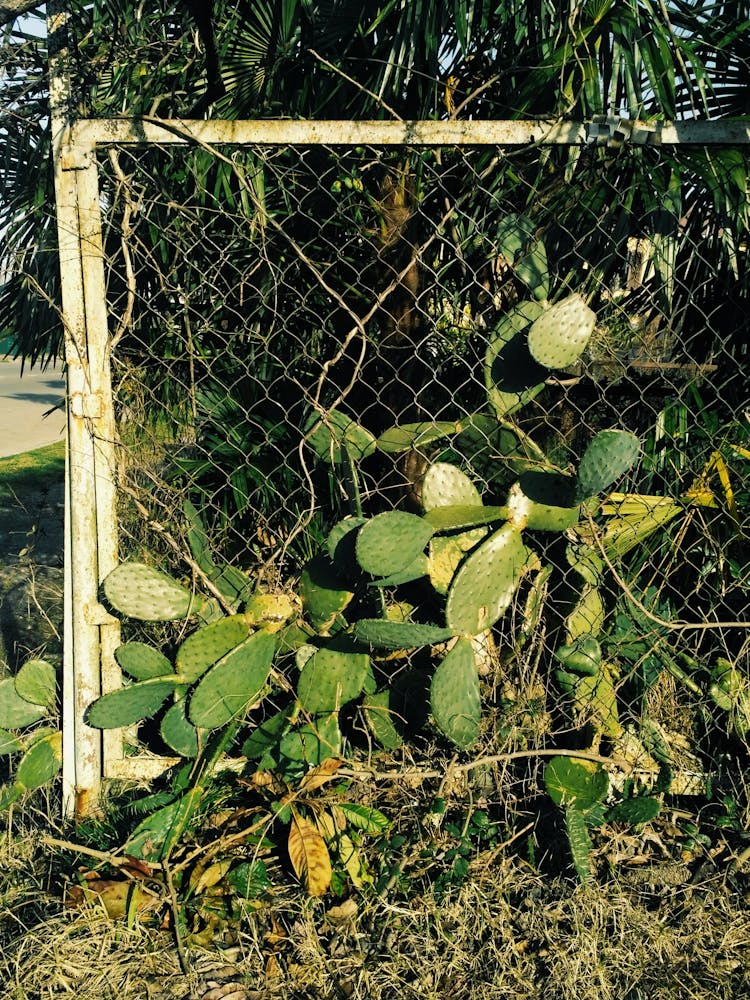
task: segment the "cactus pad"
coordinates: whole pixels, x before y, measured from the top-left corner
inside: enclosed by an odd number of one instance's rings
[[[482,527],[448,536],[436,536],[429,542],[428,563],[428,569],[430,580],[436,592],[442,595],[447,594],[450,584],[457,569],[467,552],[471,551],[487,534],[487,528]]]
[[[197,732],[194,726],[188,721],[185,711],[185,701],[182,699],[169,708],[162,719],[160,727],[160,734],[165,743],[176,753],[187,758],[193,758],[197,756],[199,747]]]
[[[605,609],[599,588],[585,582],[581,592],[580,598],[568,616],[565,622],[566,633],[568,640],[572,641],[586,634],[596,636],[601,631],[605,618]]]
[[[433,534],[433,530],[421,517],[401,511],[390,511],[377,515],[363,525],[358,534],[356,544],[356,554],[358,563],[364,571],[376,577],[386,577],[401,571],[410,565],[424,549]]]
[[[182,643],[177,652],[175,660],[175,666],[181,680],[188,685],[198,680],[209,668],[246,639],[252,631],[246,620],[245,615],[237,614],[220,619],[195,631]]]
[[[489,401],[498,418],[503,418],[530,402],[544,387],[544,382],[550,371],[534,359],[529,350],[526,333],[531,324],[546,311],[540,303],[528,301],[518,304],[502,319],[488,345],[485,357],[484,374]]]
[[[62,732],[55,732],[45,736],[34,743],[20,761],[16,771],[14,784],[17,789],[25,791],[41,787],[53,780],[62,766]]]
[[[607,430],[599,432],[590,443],[581,460],[578,471],[578,495],[582,500],[608,489],[617,479],[631,468],[637,460],[640,450],[639,440],[633,433],[617,430]]]
[[[350,643],[341,643],[336,644],[342,648],[324,648],[315,652],[303,666],[297,686],[297,697],[304,711],[312,715],[336,711],[344,705],[358,697],[362,692],[369,664],[369,656],[352,648]]]
[[[396,750],[403,744],[403,722],[391,707],[393,700],[392,692],[386,689],[380,692],[368,695],[363,702],[363,708],[368,726],[376,740],[387,750]]]
[[[358,641],[376,648],[391,649],[405,649],[440,643],[446,641],[454,636],[455,632],[451,629],[428,625],[405,622],[388,621],[381,619],[360,619],[354,625],[354,636]]]
[[[53,708],[55,704],[57,695],[57,680],[55,668],[46,661],[39,659],[31,659],[23,664],[14,679],[16,691],[24,700],[35,706],[43,706],[47,708]]]
[[[135,562],[127,562],[119,565],[104,580],[103,589],[109,603],[121,613],[127,616],[146,621],[165,621],[182,619],[201,612],[207,602],[192,593],[168,575],[148,565]]]
[[[44,707],[32,704],[20,696],[15,687],[14,678],[8,677],[0,681],[0,726],[4,729],[18,729],[31,725],[45,716],[46,712]]]
[[[530,353],[538,363],[549,369],[559,369],[568,367],[580,359],[594,330],[596,319],[596,315],[578,294],[573,294],[550,307],[532,323],[528,336],[528,345]]]
[[[424,519],[435,532],[454,531],[461,529],[473,528],[507,519],[509,509],[505,506],[476,506],[452,505],[433,509],[424,514]]]
[[[212,667],[201,679],[190,698],[188,717],[195,727],[211,729],[220,727],[245,711],[258,699],[267,681],[275,650],[275,640],[272,634],[264,630],[259,630],[229,652]]]
[[[125,727],[151,717],[155,715],[169,695],[173,693],[177,684],[177,679],[156,678],[139,682],[104,695],[98,699],[88,708],[85,719],[86,723],[93,728],[110,729]]]
[[[141,681],[170,674],[173,670],[171,663],[160,651],[145,643],[133,641],[121,644],[115,651],[115,659],[122,671],[134,680]]]
[[[511,525],[505,525],[472,552],[458,569],[448,594],[446,606],[446,619],[448,626],[456,632],[466,635],[474,635],[492,626],[508,608],[519,583],[528,555],[519,531]]]
[[[569,477],[553,473],[529,471],[524,473],[511,488],[507,501],[508,521],[520,530],[565,531],[579,520],[580,513],[575,497],[575,480]]]
[[[436,725],[451,741],[461,748],[468,748],[479,736],[481,717],[481,704],[477,668],[472,643],[467,639],[459,639],[438,666],[432,680],[430,696],[430,706]]]
[[[386,453],[397,453],[413,449],[418,449],[444,437],[458,433],[460,429],[460,425],[452,421],[428,421],[392,427],[383,432],[377,440],[377,448]]]
[[[437,462],[430,465],[425,474],[422,485],[422,502],[425,512],[440,507],[456,505],[482,507],[482,500],[477,488],[467,475],[453,464]]]
[[[313,414],[305,430],[315,427],[307,442],[321,459],[337,464],[343,461],[342,444],[351,458],[358,461],[366,457],[376,449],[376,440],[374,436],[350,417],[334,409],[326,413],[322,418],[317,414]]]
[[[301,574],[298,588],[305,617],[320,635],[326,635],[333,626],[337,619],[354,597],[354,593],[347,585],[337,567],[323,554],[319,554],[306,564]]]
[[[566,671],[593,676],[599,672],[602,658],[602,651],[599,643],[591,634],[580,637],[569,643],[558,648],[555,653],[555,657],[563,666]]]
[[[327,759],[341,755],[341,736],[337,713],[324,716],[319,716],[282,736],[279,746],[279,754],[281,765],[288,761],[315,767]]]
[[[496,238],[497,249],[510,265],[518,278],[529,289],[536,299],[541,300],[547,298],[549,281],[546,250],[544,244],[535,238],[534,225],[528,217],[520,214],[513,213],[504,217],[499,226]]]
[[[428,575],[428,561],[427,557],[424,553],[420,552],[410,564],[400,571],[389,576],[380,578],[371,582],[369,585],[375,587],[392,587],[413,581]]]
[[[589,809],[605,798],[609,788],[609,779],[607,773],[595,762],[563,756],[553,758],[545,768],[544,779],[546,790],[557,806],[570,806],[582,811]]]

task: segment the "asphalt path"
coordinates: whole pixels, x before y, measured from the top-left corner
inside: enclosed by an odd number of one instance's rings
[[[3,361],[0,357],[0,458],[23,453],[64,439],[65,416],[63,409],[54,409],[62,404],[64,396],[64,379],[60,371],[49,367],[45,369],[25,367],[22,375],[20,361]]]

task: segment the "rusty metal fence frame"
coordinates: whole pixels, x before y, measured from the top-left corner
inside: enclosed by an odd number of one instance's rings
[[[119,623],[98,600],[100,583],[117,563],[118,536],[116,510],[114,406],[111,379],[97,150],[111,146],[190,145],[211,149],[217,146],[288,146],[325,144],[417,147],[464,146],[527,147],[535,145],[584,146],[590,143],[750,147],[750,126],[744,122],[684,122],[659,124],[607,118],[593,122],[495,121],[189,121],[142,119],[80,120],[69,126],[56,118],[55,175],[67,386],[67,454],[65,552],[65,631],[63,701],[63,805],[66,815],[84,815],[94,807],[104,778],[148,778],[163,771],[170,759],[143,755],[125,757],[121,731],[101,732],[84,724],[85,708],[102,693],[119,688],[122,679],[113,654],[119,643]]]

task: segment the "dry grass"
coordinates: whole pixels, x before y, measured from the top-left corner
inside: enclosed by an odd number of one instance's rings
[[[30,826],[18,828],[4,836],[0,857],[0,976],[2,1000],[50,1000],[61,996],[85,1000],[138,1000],[320,998],[327,1000],[480,1000],[543,997],[548,1000],[732,1000],[750,996],[750,911],[746,880],[719,875],[699,884],[658,885],[658,879],[581,888],[562,880],[543,879],[512,859],[474,860],[468,880],[438,897],[424,887],[419,894],[356,899],[356,912],[341,914],[327,901],[306,900],[294,889],[281,890],[271,904],[248,914],[237,933],[226,938],[223,951],[189,950],[189,975],[183,975],[170,933],[134,922],[112,922],[94,903],[81,910],[64,910],[61,901],[65,876]]]

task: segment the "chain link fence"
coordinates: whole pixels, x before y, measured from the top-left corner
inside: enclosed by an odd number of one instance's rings
[[[746,206],[732,173],[738,149],[602,143],[521,147],[325,145],[235,146],[110,146],[98,154],[115,418],[120,559],[156,563],[234,611],[243,601],[228,598],[227,574],[239,569],[262,591],[293,593],[339,521],[395,510],[420,513],[439,504],[429,470],[451,466],[478,490],[476,499],[451,500],[506,508],[519,477],[530,500],[549,509],[571,506],[563,496],[596,434],[609,429],[632,432],[639,440],[638,460],[583,505],[579,517],[524,530],[532,557],[507,612],[501,616],[479,659],[486,710],[483,746],[489,754],[566,745],[588,724],[593,740],[615,739],[622,758],[630,730],[653,766],[661,745],[684,785],[706,773],[696,733],[743,735],[742,711],[734,695],[714,702],[704,697],[723,658],[744,672],[747,661],[748,563],[746,543],[750,453],[746,373],[748,300]],[[451,575],[489,529],[448,533],[453,555],[430,540],[424,572],[404,582],[374,587],[370,613],[422,624],[441,622]],[[553,304],[579,295],[596,314],[593,332],[584,347],[543,364],[528,350],[530,325]],[[416,731],[427,721],[429,680],[435,661],[429,649],[375,662],[402,696],[397,710]],[[558,653],[586,632],[573,616],[586,614],[603,652],[606,682],[583,691]],[[600,559],[595,581],[574,554],[587,545]],[[129,640],[154,636],[132,621],[122,625]],[[179,634],[159,625],[159,642],[177,642]],[[352,729],[355,744],[367,727]]]

